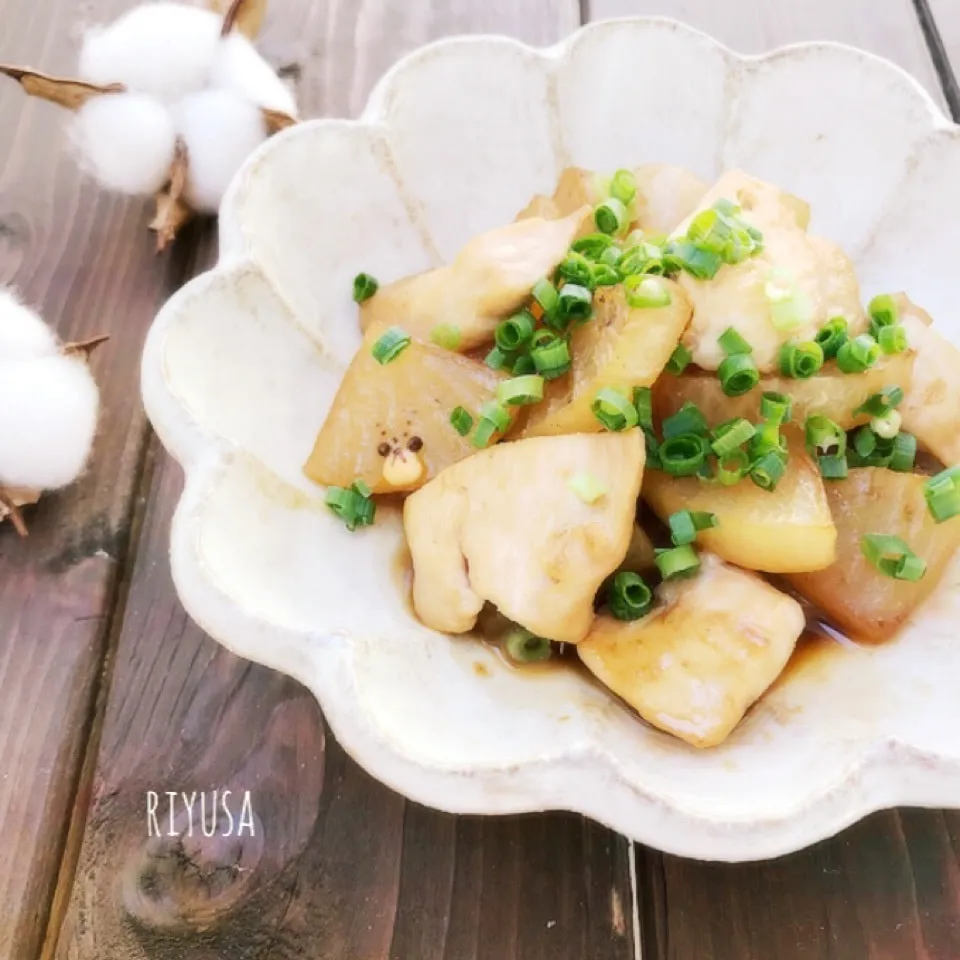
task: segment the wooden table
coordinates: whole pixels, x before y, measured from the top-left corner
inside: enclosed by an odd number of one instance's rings
[[[960,815],[927,811],[885,812],[804,853],[758,865],[704,865],[643,848],[577,816],[557,814],[487,820],[438,814],[408,802],[373,781],[327,736],[317,704],[298,684],[228,654],[188,621],[174,595],[167,563],[168,526],[182,478],[150,432],[138,402],[138,358],[145,331],[162,300],[216,257],[211,227],[192,227],[169,256],[154,257],[142,204],[104,195],[79,175],[63,148],[60,113],[6,84],[0,94],[0,282],[13,282],[72,340],[107,331],[113,339],[93,360],[103,395],[103,424],[92,469],[77,487],[45,501],[31,517],[33,536],[23,543],[4,525],[0,538],[0,960],[59,957],[83,960],[293,960],[560,960],[870,958],[960,958]],[[304,115],[355,115],[379,74],[401,55],[428,40],[452,33],[497,31],[546,45],[590,20],[625,14],[662,14],[684,19],[741,51],[756,52],[797,40],[832,39],[874,50],[908,69],[957,117],[960,111],[960,11],[956,0],[282,0],[274,0],[261,49],[296,82]],[[261,848],[223,840],[147,841],[145,790],[209,790],[234,784],[252,788],[269,838]],[[68,72],[77,16],[106,20],[133,4],[127,0],[32,0],[0,0],[0,58]]]

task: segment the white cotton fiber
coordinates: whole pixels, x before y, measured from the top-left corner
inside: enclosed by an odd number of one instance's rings
[[[122,83],[130,90],[152,94],[163,99],[171,100],[206,86],[220,40],[222,18],[212,11],[173,2],[155,2],[135,7],[110,24],[86,32],[81,49],[79,68],[81,79],[97,84]]]
[[[97,387],[84,359],[57,355],[29,360],[0,362],[0,486],[34,489],[58,489],[74,481],[83,470],[89,456],[95,434],[99,401]]]
[[[19,302],[11,291],[0,289],[0,361],[22,359],[52,355],[58,352],[59,346],[55,334],[37,314]]]
[[[176,133],[172,114],[159,100],[144,94],[126,93],[99,97],[91,100],[78,111],[73,122],[72,136],[81,154],[85,167],[103,186],[125,194],[150,195],[162,188],[168,179],[176,145]]]
[[[201,212],[216,213],[229,184],[246,159],[266,138],[267,132],[260,108],[235,94],[221,89],[211,89],[185,97],[177,107],[177,128],[188,149],[188,179],[186,197],[192,207]]]
[[[296,116],[297,110],[295,99],[289,87],[283,82],[246,37],[235,31],[219,45],[210,78],[213,86],[228,89],[265,108]]]

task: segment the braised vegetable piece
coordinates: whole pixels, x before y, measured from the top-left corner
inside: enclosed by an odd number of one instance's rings
[[[654,409],[658,419],[670,416],[688,402],[696,404],[706,415],[711,426],[739,416],[755,422],[760,416],[761,399],[764,392],[783,393],[791,398],[794,419],[801,423],[814,412],[825,415],[845,429],[870,421],[870,415],[855,412],[865,401],[888,385],[899,385],[908,393],[913,378],[914,354],[909,352],[883,357],[874,367],[860,375],[844,375],[833,362],[825,364],[816,375],[808,379],[797,379],[775,376],[762,377],[757,387],[748,393],[735,398],[726,396],[715,374],[689,368],[680,376],[663,375],[654,386]]]
[[[413,602],[417,615],[429,628],[458,634],[471,630],[485,601],[493,603],[503,615],[540,637],[573,644],[583,639],[593,619],[593,602],[599,586],[621,564],[630,543],[644,462],[643,433],[637,429],[616,433],[538,438],[497,445],[449,468],[406,500],[403,523],[414,566]],[[587,472],[604,493],[588,502],[569,486],[570,479]]]
[[[805,625],[801,605],[752,574],[729,566],[706,553],[701,558],[701,573],[689,580],[680,579],[664,584],[656,592],[657,606],[645,616],[627,623],[606,615],[598,616],[586,639],[576,648],[582,662],[606,685],[626,701],[649,723],[699,748],[717,745],[727,738],[747,711],[783,670]]]
[[[665,523],[677,511],[685,510],[714,514],[718,525],[698,532],[698,541],[722,558],[744,568],[773,573],[819,570],[834,562],[837,532],[832,519],[823,482],[817,467],[805,452],[801,441],[791,433],[785,473],[771,492],[747,480],[728,486],[718,483],[704,483],[697,477],[676,477],[654,470],[646,471],[642,496]]]
[[[448,466],[476,452],[469,429],[480,416],[485,405],[495,402],[498,387],[508,378],[478,362],[427,343],[408,339],[398,352],[398,334],[388,340],[389,351],[383,347],[389,331],[372,327],[346,372],[305,468],[306,475],[317,483],[347,488],[359,479],[376,494],[417,489]],[[517,407],[505,406],[508,423]],[[388,352],[395,354],[386,362],[381,362]]]
[[[553,272],[566,255],[581,226],[593,212],[584,206],[562,219],[528,219],[481,234],[466,245],[451,264],[386,285],[361,305],[360,322],[364,332],[373,324],[400,324],[413,336],[427,342],[441,333],[447,346],[464,352],[492,342],[499,322],[525,306],[537,281]]]
[[[822,571],[789,576],[792,585],[825,613],[833,623],[857,639],[877,642],[891,637],[935,588],[960,541],[960,518],[938,524],[929,512],[924,495],[927,477],[876,468],[851,469],[847,479],[828,484],[826,490],[838,533],[836,563]],[[889,576],[864,552],[863,539],[876,534],[899,538],[925,565],[925,572],[917,581]]]
[[[762,250],[738,263],[720,266],[712,278],[699,279],[685,270],[678,279],[693,301],[694,318],[683,339],[698,367],[715,371],[725,359],[717,338],[728,328],[735,328],[753,348],[752,356],[761,373],[773,373],[777,370],[780,347],[790,341],[812,341],[825,323],[836,315],[846,318],[851,337],[866,329],[857,280],[851,262],[835,243],[807,234],[795,200],[775,187],[735,170],[725,174],[702,198],[696,214],[711,210],[718,203],[733,203],[738,209],[737,216],[762,236]],[[694,218],[689,218],[674,231],[673,240],[685,240]]]
[[[689,300],[677,284],[662,278],[652,278],[670,298],[669,304],[658,307],[631,307],[623,286],[600,288],[594,296],[594,319],[572,330],[570,348],[572,367],[570,374],[549,384],[543,403],[533,406],[521,436],[530,436],[599,431],[606,426],[592,410],[600,391],[616,391],[629,402],[634,387],[649,386],[654,383],[667,363],[690,316]]]

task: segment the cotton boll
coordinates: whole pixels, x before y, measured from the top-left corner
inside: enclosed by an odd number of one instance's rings
[[[246,159],[267,138],[267,129],[260,108],[230,91],[219,89],[211,89],[185,97],[177,107],[177,130],[187,146],[188,162],[188,176],[186,199],[195,210],[208,213],[216,213],[229,184]]]
[[[297,108],[292,92],[257,51],[249,40],[240,33],[235,32],[225,38],[219,46],[212,70],[210,81],[213,86],[228,89],[265,108],[296,116]]]
[[[0,364],[0,486],[34,489],[57,489],[74,481],[84,469],[95,435],[99,400],[97,387],[85,362],[81,358],[56,355],[17,362],[5,361]]]
[[[37,314],[19,302],[12,292],[0,289],[0,361],[22,359],[51,355],[57,353],[59,348],[57,338],[53,332]]]
[[[129,90],[152,94],[163,99],[172,100],[206,85],[220,41],[221,17],[212,11],[173,2],[154,2],[135,7],[110,24],[87,31],[81,48],[79,70],[82,79],[97,84],[123,83]]]
[[[134,195],[150,195],[162,188],[168,179],[176,148],[176,132],[172,114],[160,101],[151,96],[137,93],[126,93],[99,97],[90,100],[78,111],[73,123],[72,134],[88,171],[104,186],[122,193]]]

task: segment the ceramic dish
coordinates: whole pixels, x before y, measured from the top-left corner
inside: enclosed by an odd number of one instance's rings
[[[300,469],[360,337],[350,281],[362,269],[386,282],[447,260],[470,236],[511,220],[535,192],[551,193],[559,171],[571,164],[602,170],[649,161],[676,162],[710,182],[725,168],[740,167],[810,201],[815,231],[841,243],[856,261],[865,299],[882,290],[905,289],[957,340],[955,252],[960,248],[960,137],[919,84],[891,63],[833,43],[793,46],[762,57],[740,57],[706,36],[670,21],[638,19],[592,25],[546,51],[494,36],[442,41],[403,60],[381,81],[360,121],[318,120],[297,126],[265,144],[237,177],[221,212],[221,262],[173,296],[152,326],[143,361],[144,402],[161,440],[186,471],[186,487],[173,523],[170,554],[176,585],[188,613],[212,636],[238,654],[294,676],[315,693],[335,734],[357,761],[385,783],[416,800],[448,811],[496,814],[552,809],[579,811],[637,840],[674,853],[710,859],[755,860],[802,848],[878,808],[894,805],[960,806],[960,743],[956,736],[960,674],[960,566],[952,568],[940,589],[894,643],[796,663],[722,747],[701,753],[646,726],[612,697],[575,672],[554,671],[534,679],[506,666],[484,645],[431,633],[412,617],[396,584],[395,562],[403,538],[399,518],[383,511],[377,525],[359,536],[348,534]],[[340,560],[347,555],[367,576],[346,577]]]

